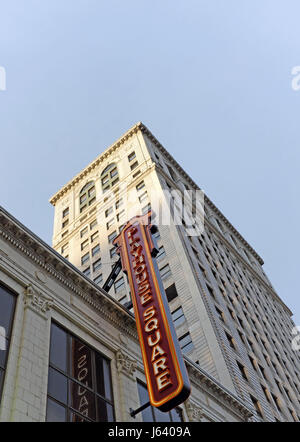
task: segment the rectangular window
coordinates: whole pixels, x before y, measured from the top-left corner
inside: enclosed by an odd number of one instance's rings
[[[115,247],[111,249],[110,250],[110,258],[113,258],[117,253],[116,252],[116,248]]]
[[[105,212],[105,217],[107,217],[113,212],[113,208],[111,207],[109,207]]]
[[[99,244],[97,245],[93,248],[92,249],[92,255],[93,257],[99,253],[100,251],[100,246]]]
[[[139,197],[139,202],[142,203],[149,198],[148,197],[147,191],[143,192]]]
[[[130,166],[131,170],[133,170],[138,166],[138,162],[136,161]]]
[[[81,243],[81,251],[85,250],[88,246],[89,245],[89,241],[88,239],[86,240],[85,241]]]
[[[97,225],[97,220],[95,220],[91,222],[90,225],[90,230],[93,230]]]
[[[117,293],[125,289],[125,281],[123,276],[118,280],[114,283],[115,294],[116,293]]]
[[[68,234],[68,230],[66,230],[63,234],[62,232],[61,238],[65,238]]]
[[[101,268],[101,258],[99,259],[93,263],[93,272],[95,272]]]
[[[117,232],[115,231],[111,233],[108,237],[108,242],[111,243],[112,243],[112,242],[117,235]]]
[[[162,412],[156,407],[149,406],[141,412],[142,416],[143,422],[183,422],[182,413],[181,409],[178,407],[174,408],[169,412]],[[140,402],[141,405],[143,405],[148,402],[149,402],[149,398],[147,389],[145,385],[139,381],[137,383]]]
[[[275,404],[277,409],[279,410],[277,411],[281,411],[280,403],[279,398],[272,393],[271,394],[271,395]]]
[[[94,280],[95,283],[97,284],[101,284],[103,280],[103,275],[101,274],[97,276]]]
[[[154,237],[157,239],[161,238],[160,237],[160,233],[158,229],[157,228],[157,232],[154,233],[153,236]]]
[[[160,269],[160,274],[162,279],[165,279],[171,276],[171,271],[168,263],[167,265],[166,265]]]
[[[98,240],[99,236],[99,234],[97,230],[95,233],[91,235],[91,241],[92,243]]]
[[[131,152],[128,156],[128,161],[131,162],[136,156],[135,151]]]
[[[168,302],[169,302],[176,298],[178,295],[175,284],[173,284],[167,288],[165,290]]]
[[[173,312],[172,311],[172,316],[173,322],[175,326],[176,327],[180,325],[185,322],[185,317],[183,312],[182,307],[180,307]]]
[[[261,417],[263,416],[262,413],[262,411],[259,401],[251,395],[250,396],[251,400],[253,404],[258,415]]]
[[[109,179],[109,176],[108,175],[103,178],[102,179],[102,185],[106,185],[104,184],[108,183]]]
[[[145,186],[145,185],[144,181],[142,181],[136,186],[136,190],[138,191],[142,190]]]
[[[114,219],[109,220],[106,224],[107,230],[111,228],[110,227],[114,224]]]
[[[69,246],[68,242],[67,244],[63,245],[61,249],[61,254],[65,254],[66,251],[67,253]]]
[[[231,348],[235,349],[234,340],[232,336],[228,333],[225,331],[226,336],[229,344]]]
[[[116,167],[112,170],[111,170],[110,174],[111,178],[112,178],[118,174],[117,168]]]
[[[247,371],[246,370],[245,366],[243,366],[239,361],[235,361],[237,362],[237,365],[243,378],[248,381]]]
[[[122,221],[122,219],[125,215],[125,211],[124,209],[118,213],[117,216],[117,220],[119,223],[121,219]]]
[[[116,202],[115,207],[117,210],[123,203],[123,199],[121,198]]]
[[[191,337],[189,333],[187,333],[185,334],[179,338],[179,342],[182,352],[183,353],[185,354],[191,352],[194,348],[194,346]]]
[[[82,265],[86,264],[89,260],[90,259],[89,257],[89,253],[86,254],[81,257],[81,265]]]
[[[90,267],[87,267],[83,272],[85,276],[89,277],[91,273]]]
[[[127,301],[128,303],[127,294],[124,295],[120,297],[122,298],[118,299],[118,303],[119,301],[123,306]]]
[[[142,208],[142,214],[145,214],[149,212],[151,208],[151,204],[149,202],[147,205]]]
[[[83,238],[88,232],[88,227],[85,227],[84,229],[80,231],[80,237]]]
[[[62,224],[62,229],[63,229],[69,224],[69,220],[67,218]]]
[[[133,174],[132,177],[133,179],[137,177],[141,172],[139,169],[138,171]]]
[[[90,199],[89,202],[89,206],[93,204],[96,200],[95,196],[94,198]]]
[[[224,319],[224,314],[216,305],[215,307],[216,311],[220,320],[223,322],[225,322]]]
[[[111,376],[110,363],[106,358],[79,339],[52,322],[51,327],[50,350],[48,384],[47,408],[46,421],[55,422],[61,421],[78,422],[90,421],[99,422],[114,422],[114,411]]]
[[[5,372],[6,368],[10,344],[13,321],[15,309],[16,300],[16,296],[6,288],[0,285],[0,403],[3,388]]]
[[[62,214],[62,218],[65,218],[69,213],[69,207],[67,207],[67,208],[63,210]]]
[[[157,256],[156,255],[157,260],[164,258],[166,255],[165,250],[163,246],[159,247],[159,252]]]

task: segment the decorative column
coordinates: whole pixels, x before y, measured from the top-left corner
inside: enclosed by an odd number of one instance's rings
[[[49,312],[53,303],[52,299],[37,291],[30,285],[24,290],[24,311],[16,376],[15,382],[14,399],[11,415],[11,421],[44,421],[46,412],[47,385],[48,371],[48,361],[50,334],[50,316]]]

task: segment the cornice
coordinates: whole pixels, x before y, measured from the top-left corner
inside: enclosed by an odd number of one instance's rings
[[[274,298],[278,302],[279,302],[289,315],[292,316],[293,312],[289,308],[283,301],[276,292],[272,286],[266,283],[266,282],[253,266],[250,265],[245,259],[232,245],[228,240],[214,225],[209,219],[208,216],[205,216],[205,222],[222,243],[224,243],[229,250],[235,255],[237,259],[239,259],[248,270],[260,283]],[[156,168],[163,177],[165,179],[172,185],[172,181],[162,168],[156,164]],[[249,246],[245,245],[250,252]],[[212,205],[214,204],[209,200]],[[207,199],[209,198],[204,195]]]
[[[37,265],[54,278],[62,285],[73,292],[118,328],[136,340],[138,339],[134,318],[132,314],[128,311],[112,297],[84,275],[74,266],[20,223],[0,206],[0,236],[30,259]]]
[[[194,189],[201,189],[182,168],[173,157],[162,145],[146,126],[142,122],[138,122],[121,137],[109,147],[85,168],[50,198],[49,202],[53,205],[75,185],[110,155],[130,138],[139,131],[145,134],[153,144],[157,147],[179,172],[189,183]],[[228,220],[222,213],[205,194],[205,200],[221,219],[225,224],[239,239],[249,251],[258,261],[263,266],[264,261]]]
[[[110,146],[93,161],[85,168],[74,177],[64,186],[56,193],[50,198],[49,202],[54,206],[58,200],[81,180],[96,167],[101,163],[117,149],[142,128],[140,127],[144,127],[143,123],[138,122],[121,137],[115,142]]]
[[[253,413],[240,399],[235,396],[224,387],[220,384],[212,377],[187,357],[183,356],[186,362],[187,368],[189,374],[190,380],[203,389],[209,394],[218,402],[222,405],[226,404],[230,409],[235,411],[239,416],[242,416],[246,419],[250,418],[253,414]]]

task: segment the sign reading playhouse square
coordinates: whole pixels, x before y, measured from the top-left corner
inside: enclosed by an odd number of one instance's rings
[[[151,258],[156,256],[158,252],[153,243],[150,229],[154,229],[150,224],[151,210],[147,215],[135,217],[128,222],[113,243],[118,246],[117,250],[121,257],[123,270],[128,275],[140,344],[142,353],[151,405],[157,407],[162,411],[168,411],[184,401],[190,395],[190,384],[171,316],[166,296],[160,278],[156,262]]]

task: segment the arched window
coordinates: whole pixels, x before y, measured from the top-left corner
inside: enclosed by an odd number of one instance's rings
[[[118,170],[116,165],[114,164],[116,163],[111,163],[113,164],[108,165],[103,171],[101,175],[102,190],[105,192],[110,188],[116,184],[119,180]]]
[[[92,182],[89,182],[82,188],[80,192],[79,199],[80,213],[84,210],[89,206],[95,202],[96,198],[95,185],[94,181],[90,181]]]

